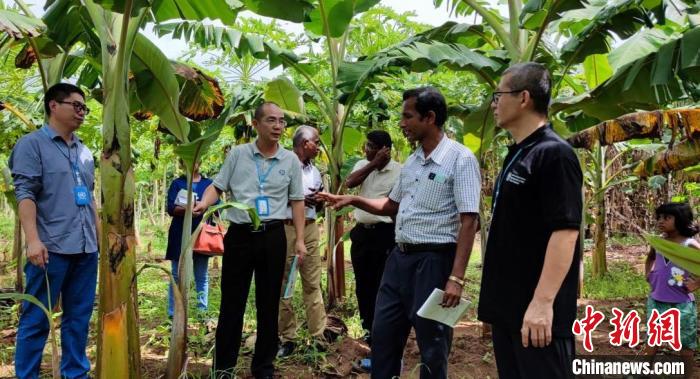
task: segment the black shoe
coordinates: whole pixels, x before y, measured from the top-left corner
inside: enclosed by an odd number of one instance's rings
[[[287,341],[282,344],[279,349],[277,355],[278,358],[282,358],[290,356],[292,354],[296,347],[295,343],[291,341]]]
[[[330,344],[334,343],[339,336],[339,334],[330,329],[325,329],[323,332],[323,338]]]

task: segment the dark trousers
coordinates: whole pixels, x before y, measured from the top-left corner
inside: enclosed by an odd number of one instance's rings
[[[451,327],[438,322],[420,317],[415,314],[435,288],[443,289],[450,274],[455,256],[455,251],[402,253],[396,246],[392,251],[387,260],[376,303],[376,310],[372,332],[372,368],[371,377],[375,379],[387,379],[400,376],[402,356],[411,327],[415,329],[417,341],[421,357],[420,377],[424,379],[429,378],[447,378],[447,358],[451,347],[453,331]]]
[[[515,334],[503,327],[492,325],[492,338],[499,378],[508,379],[573,378],[572,365],[575,350],[573,337],[563,338],[553,338],[551,344],[543,348],[531,347],[523,347],[520,333]]]
[[[47,308],[50,295],[51,307],[55,307],[60,293],[62,314],[60,326],[61,330],[61,362],[60,366],[61,376],[65,378],[86,378],[90,370],[90,363],[86,354],[90,318],[93,310],[97,277],[98,253],[63,254],[49,253],[49,262],[44,269],[27,262],[24,269],[27,283],[25,293],[34,296]],[[37,306],[24,300],[17,333],[15,357],[16,377],[22,379],[38,378],[42,356],[49,331],[49,324],[45,313]],[[47,276],[49,284],[47,289]]]
[[[260,232],[251,232],[249,227],[232,224],[225,236],[221,278],[221,304],[216,334],[214,366],[217,378],[235,377],[235,368],[240,348],[245,310],[252,277],[255,272],[255,298],[257,322],[257,337],[251,370],[255,377],[262,377],[272,375],[274,371],[273,363],[278,347],[278,315],[281,286],[286,254],[286,240],[283,223],[276,227]]]
[[[395,243],[394,223],[378,223],[369,228],[357,224],[350,233],[351,242],[351,259],[356,282],[355,292],[357,297],[359,311],[363,328],[371,333],[375,310],[375,304],[387,257]]]

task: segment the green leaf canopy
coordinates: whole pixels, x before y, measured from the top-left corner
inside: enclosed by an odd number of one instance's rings
[[[304,24],[306,30],[316,35],[327,35],[333,38],[339,38],[345,33],[353,17],[358,14],[367,10],[378,3],[380,0],[319,0],[318,5],[310,12],[308,21]],[[326,34],[325,26],[328,29]]]

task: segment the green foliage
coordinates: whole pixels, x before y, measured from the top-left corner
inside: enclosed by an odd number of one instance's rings
[[[306,30],[315,35],[319,36],[326,35],[332,38],[339,38],[344,34],[354,16],[367,10],[378,3],[380,0],[319,0],[319,6],[315,7],[308,15],[309,21],[306,21],[304,25]]]
[[[690,272],[696,276],[700,276],[700,250],[692,247],[687,247],[671,241],[652,235],[645,235],[645,238],[654,249],[661,253],[679,267],[680,267]]]
[[[648,296],[649,288],[643,274],[636,270],[628,262],[612,262],[608,267],[608,272],[600,277],[595,279],[592,275],[584,275],[583,298],[602,300],[617,299],[642,298]],[[591,266],[591,261],[587,257],[584,262],[585,272],[590,274]]]
[[[281,76],[268,82],[265,89],[264,96],[265,101],[270,101],[279,105],[284,111],[298,115],[305,114],[303,95],[296,86],[286,76]]]
[[[179,101],[179,88],[172,65],[155,44],[139,33],[135,41],[132,62],[132,69],[136,78],[138,96],[145,109],[158,115],[162,124],[180,141],[187,141],[189,132],[189,125],[185,117],[181,115],[178,105]]]

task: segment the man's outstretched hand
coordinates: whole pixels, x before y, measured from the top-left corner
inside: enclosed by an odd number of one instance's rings
[[[351,205],[352,200],[352,196],[346,195],[335,195],[330,193],[324,192],[318,192],[315,197],[317,201],[324,201],[330,205],[333,209],[337,210],[349,205]]]

